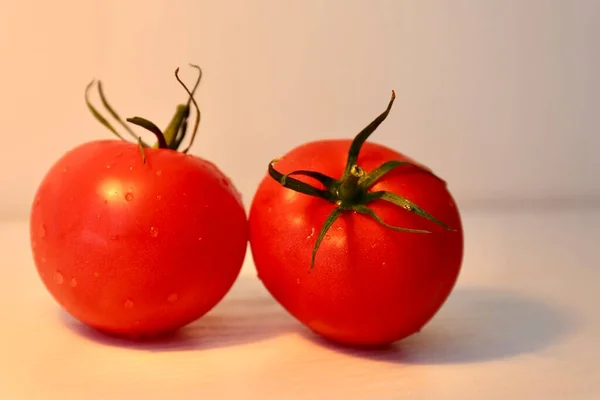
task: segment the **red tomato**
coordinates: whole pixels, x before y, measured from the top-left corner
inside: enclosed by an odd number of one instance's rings
[[[136,337],[160,334],[177,329],[199,318],[212,308],[226,295],[240,272],[247,246],[247,221],[241,198],[228,178],[211,163],[200,158],[166,148],[145,148],[143,158],[139,146],[123,141],[105,140],[86,143],[68,152],[53,165],[42,181],[36,193],[30,221],[32,250],[37,269],[45,286],[57,302],[73,316],[93,328],[114,334]]]
[[[258,276],[272,296],[292,315],[315,332],[334,341],[356,345],[383,345],[399,340],[418,331],[432,318],[448,297],[459,275],[463,253],[463,233],[458,209],[444,182],[406,156],[385,146],[372,143],[355,143],[361,153],[347,164],[352,141],[348,140],[322,140],[301,145],[285,155],[262,181],[252,202],[249,219],[251,248]],[[373,183],[342,176],[346,168],[364,179],[366,173],[392,160],[408,163],[396,166]],[[386,112],[377,118],[354,142],[362,142],[384,120],[391,107],[393,97]],[[413,202],[396,204],[377,197],[383,191],[398,194]],[[306,170],[318,171],[336,180],[318,182],[307,175]],[[387,224],[408,229],[425,230],[430,233],[418,233],[395,230],[376,221],[371,212]],[[316,196],[301,192],[307,187],[297,188],[303,183],[325,191]],[[310,261],[321,231],[323,240],[318,247],[313,268]],[[330,227],[321,229],[332,212],[339,214]],[[304,170],[282,181],[281,173]],[[341,180],[353,190],[340,191]],[[419,206],[428,213],[428,217],[418,216]]]

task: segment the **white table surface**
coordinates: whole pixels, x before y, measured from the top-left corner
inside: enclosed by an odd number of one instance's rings
[[[255,277],[249,258],[237,283],[224,301],[206,316],[183,331],[179,337],[158,343],[135,345],[94,334],[65,317],[38,280],[30,255],[27,222],[0,223],[0,400],[73,399],[146,399],[449,399],[507,400],[512,399],[600,399],[600,263],[597,255],[600,248],[600,209],[587,208],[575,211],[544,209],[529,211],[464,212],[466,239],[466,257],[459,283],[445,306],[422,332],[386,351],[351,351],[323,343],[300,326],[271,299]]]

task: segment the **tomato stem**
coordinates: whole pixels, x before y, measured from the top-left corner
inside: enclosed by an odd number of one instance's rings
[[[157,137],[157,141],[153,146],[154,148],[178,150],[187,133],[188,121],[190,113],[190,108],[192,103],[196,112],[196,118],[191,139],[188,145],[181,153],[188,153],[193,143],[199,127],[201,113],[194,96],[202,77],[202,71],[200,67],[196,65],[190,64],[190,66],[198,70],[198,76],[192,90],[188,89],[178,76],[179,68],[175,69],[175,76],[177,80],[183,87],[186,91],[188,95],[188,99],[187,103],[178,105],[175,112],[164,133],[153,123],[145,118],[135,117],[126,119],[126,121],[142,127],[153,133]],[[102,83],[98,80],[98,89],[100,98],[103,105],[110,115],[129,135],[133,137],[141,148],[149,147],[125,122],[109,103],[104,94]],[[128,141],[115,128],[91,103],[89,97],[90,88],[97,82],[94,80],[86,86],[85,93],[85,101],[88,108],[94,117],[105,127],[121,140]],[[143,156],[145,162],[145,152]]]
[[[347,177],[342,179],[336,190],[336,193],[339,199],[342,203],[342,205],[351,205],[355,203],[358,197],[362,195],[363,193],[362,187],[358,185],[360,180],[365,174],[365,171],[357,165],[351,166],[350,172]]]
[[[342,177],[338,180],[316,171],[298,170],[285,174],[281,173],[274,166],[279,159],[272,160],[268,167],[268,174],[282,186],[291,190],[331,202],[336,206],[326,219],[315,242],[311,259],[310,270],[314,267],[317,252],[320,245],[327,232],[339,216],[344,212],[357,212],[369,216],[377,223],[389,229],[409,233],[432,233],[423,229],[413,229],[389,225],[384,221],[367,205],[372,202],[379,200],[388,202],[405,211],[413,213],[448,230],[454,230],[431,215],[416,204],[400,195],[385,191],[370,192],[371,187],[387,174],[393,170],[402,166],[411,166],[422,172],[427,173],[441,180],[430,171],[411,162],[392,160],[385,162],[367,174],[357,163],[362,146],[368,138],[387,117],[391,110],[395,97],[396,92],[392,91],[391,98],[385,110],[354,137],[349,150],[346,165]],[[320,189],[294,178],[294,175],[310,177],[321,183],[326,189]]]
[[[187,147],[182,151],[184,154],[188,152],[193,144],[195,138],[198,130],[201,118],[201,114],[200,109],[194,97],[195,92],[201,80],[203,74],[202,69],[198,66],[190,63],[190,66],[198,70],[198,76],[193,89],[190,91],[187,87],[182,81],[179,77],[179,67],[175,71],[175,76],[177,80],[182,86],[188,94],[189,96],[188,102],[186,107],[189,111],[190,102],[193,104],[196,111],[196,117],[192,134],[190,141]]]
[[[176,107],[176,110],[172,118],[167,127],[164,131],[164,135],[166,143],[168,148],[175,150],[178,148],[178,145],[185,135],[186,122],[189,115],[189,107],[183,104],[181,104]],[[159,147],[158,141],[153,147]]]

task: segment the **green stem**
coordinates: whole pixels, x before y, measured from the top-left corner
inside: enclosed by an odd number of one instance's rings
[[[391,97],[385,110],[360,132],[356,135],[351,144],[347,159],[345,170],[341,179],[347,178],[350,173],[353,166],[357,164],[358,157],[363,144],[368,138],[379,126],[386,119],[390,112],[395,99],[395,92],[393,89],[392,92]]]
[[[183,124],[187,119],[189,115],[189,107],[185,105],[181,104],[177,106],[176,111],[169,124],[163,133],[167,148],[176,149],[175,146],[178,141],[178,134]],[[158,141],[153,147],[159,147]]]
[[[347,177],[343,179],[337,188],[337,194],[343,205],[352,203],[362,194],[362,190],[359,184],[359,181],[365,174],[364,170],[357,165],[353,165],[350,169],[350,172]]]
[[[380,225],[392,230],[400,232],[419,234],[431,234],[431,230],[407,228],[391,225],[382,220],[369,206],[374,201],[384,201],[397,206],[399,212],[409,212],[451,231],[455,230],[431,215],[421,207],[401,195],[385,191],[371,191],[373,185],[394,169],[408,165],[415,167],[419,172],[428,174],[437,178],[445,185],[445,182],[430,171],[407,161],[389,160],[368,173],[357,165],[359,154],[363,144],[368,138],[387,117],[392,107],[395,97],[394,90],[386,109],[366,127],[356,135],[350,146],[344,171],[340,179],[336,180],[320,172],[300,169],[284,175],[273,166],[279,159],[271,161],[268,168],[268,174],[282,186],[293,191],[325,200],[336,205],[324,222],[314,245],[310,265],[311,271],[314,266],[318,249],[326,234],[336,220],[345,212],[357,212],[368,216]],[[324,186],[326,191],[292,177],[294,175],[305,176],[315,179]]]

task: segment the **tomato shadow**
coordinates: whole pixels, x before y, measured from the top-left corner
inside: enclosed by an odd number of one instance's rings
[[[574,314],[537,299],[517,293],[495,289],[476,287],[457,287],[440,311],[422,331],[392,345],[369,349],[353,348],[336,344],[311,334],[306,334],[307,338],[320,344],[329,349],[350,355],[385,362],[409,364],[454,364],[491,361],[540,351],[559,342],[577,330],[578,321]]]
[[[255,276],[241,275],[231,290],[223,301],[203,317],[175,332],[152,338],[134,340],[120,337],[112,336],[88,327],[77,321],[61,310],[61,319],[66,327],[81,337],[103,345],[154,352],[201,350],[236,346],[264,340],[287,333],[296,331],[298,327],[297,323],[273,300]]]

